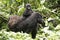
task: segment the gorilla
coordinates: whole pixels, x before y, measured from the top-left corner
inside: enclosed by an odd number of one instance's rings
[[[32,14],[30,13],[34,13],[33,12],[31,8],[31,5],[30,4],[26,4],[25,9],[26,7],[26,9],[23,14],[24,17],[28,17]]]
[[[45,27],[45,23],[43,19],[42,21],[42,15],[41,15],[37,12],[33,12],[31,9],[31,7],[28,3],[26,6],[26,10],[24,12],[22,16],[18,16],[16,15],[10,16],[8,23],[8,26],[11,31],[15,32],[19,32],[23,31],[23,33],[29,33],[27,34],[31,33],[33,39],[36,38],[37,30],[38,27],[37,26],[38,23],[43,25],[43,27]]]
[[[45,24],[44,21],[41,19],[42,18],[41,15],[39,13],[35,12],[31,14],[32,15],[27,18],[27,19],[24,20],[24,18],[23,17],[17,16],[16,15],[12,17],[12,15],[9,20],[9,22],[8,22],[9,28],[11,31],[14,31],[14,32],[20,32],[23,31],[25,33],[26,32],[26,33],[31,33],[32,34],[32,38],[35,38],[36,37],[37,29],[38,27],[37,27],[37,23],[43,24],[45,26]],[[23,21],[24,20],[24,21]]]

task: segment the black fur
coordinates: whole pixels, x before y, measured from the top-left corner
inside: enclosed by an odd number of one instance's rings
[[[26,7],[26,9],[23,14],[24,17],[28,17],[32,14],[30,13],[34,13],[33,12],[31,8],[31,5],[30,4],[26,4],[25,9]]]

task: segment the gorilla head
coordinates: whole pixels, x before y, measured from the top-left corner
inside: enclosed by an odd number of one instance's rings
[[[26,9],[23,14],[24,17],[28,17],[32,14],[30,13],[34,13],[33,12],[31,8],[31,5],[30,4],[26,4],[25,7]]]
[[[27,10],[31,10],[31,5],[29,3],[25,5],[25,7]]]

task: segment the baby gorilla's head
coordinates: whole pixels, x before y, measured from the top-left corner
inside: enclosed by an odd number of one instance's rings
[[[26,7],[25,5],[26,9],[30,10],[31,9],[31,5],[30,4],[26,4]]]

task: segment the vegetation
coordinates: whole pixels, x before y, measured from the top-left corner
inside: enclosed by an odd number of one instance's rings
[[[30,3],[33,10],[33,11],[37,11],[38,12],[42,15],[43,15],[44,18],[43,18],[45,21],[45,25],[48,27],[42,28],[43,27],[39,28],[36,38],[34,40],[59,40],[60,38],[60,0],[0,0],[0,40],[32,40],[34,39],[32,39],[30,34],[28,34],[21,32],[22,33],[18,32],[17,33],[9,31],[7,24],[8,23],[8,19],[10,15],[20,15],[18,16],[22,15],[23,11],[25,10],[24,6],[26,3]],[[51,22],[51,20],[52,20],[52,21]]]

